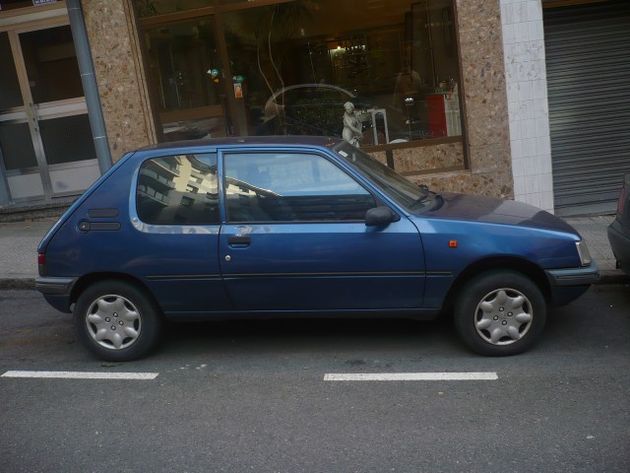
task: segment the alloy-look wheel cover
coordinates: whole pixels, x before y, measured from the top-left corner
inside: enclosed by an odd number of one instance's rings
[[[129,347],[138,339],[141,329],[141,315],[136,306],[123,296],[114,294],[102,295],[91,303],[85,318],[88,331],[93,340],[103,347],[112,350],[120,350]]]
[[[533,321],[533,310],[530,300],[521,292],[512,288],[500,288],[492,291],[482,298],[475,311],[474,320],[475,329],[480,337],[485,341],[493,345],[509,345],[516,342],[524,337],[530,329]]]

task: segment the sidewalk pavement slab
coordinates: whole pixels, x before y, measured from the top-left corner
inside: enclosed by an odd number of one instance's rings
[[[38,221],[0,224],[0,289],[25,289],[34,288],[34,281],[37,276],[37,260],[36,249],[39,242],[48,229],[54,224],[55,218]],[[601,272],[601,283],[608,284],[625,283],[630,282],[630,277],[620,270],[616,269],[615,260],[609,245],[607,235],[607,227],[614,220],[614,216],[595,216],[590,217],[567,218],[566,221],[578,231],[586,241],[593,259],[597,264]]]
[[[591,256],[597,263],[600,270],[605,271],[616,270],[616,261],[610,246],[607,235],[607,228],[613,221],[615,217],[610,214],[605,216],[565,218],[565,221],[575,228],[586,242]]]
[[[0,224],[0,279],[3,283],[2,288],[6,288],[12,284],[12,288],[19,284],[16,280],[33,279],[37,276],[37,246],[43,236],[54,223],[56,219],[48,219],[42,221],[10,223]]]

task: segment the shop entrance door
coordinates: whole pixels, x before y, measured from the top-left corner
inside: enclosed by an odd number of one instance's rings
[[[87,110],[71,32],[66,15],[44,21],[4,26],[0,30],[0,102],[0,165],[6,180],[10,201],[17,202],[46,199],[79,194],[93,182],[100,174],[87,114]]]

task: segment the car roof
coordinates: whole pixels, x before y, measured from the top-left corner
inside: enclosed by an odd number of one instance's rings
[[[149,146],[138,149],[138,151],[163,150],[175,149],[180,150],[188,148],[210,147],[233,146],[302,146],[333,147],[341,141],[339,138],[320,136],[296,136],[282,135],[280,136],[256,136],[240,137],[236,136],[232,137],[167,142]]]

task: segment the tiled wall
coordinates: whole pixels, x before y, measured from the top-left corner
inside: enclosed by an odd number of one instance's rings
[[[511,152],[515,199],[552,211],[554,207],[546,74],[542,8],[540,0],[501,0],[501,18],[506,74]]]

